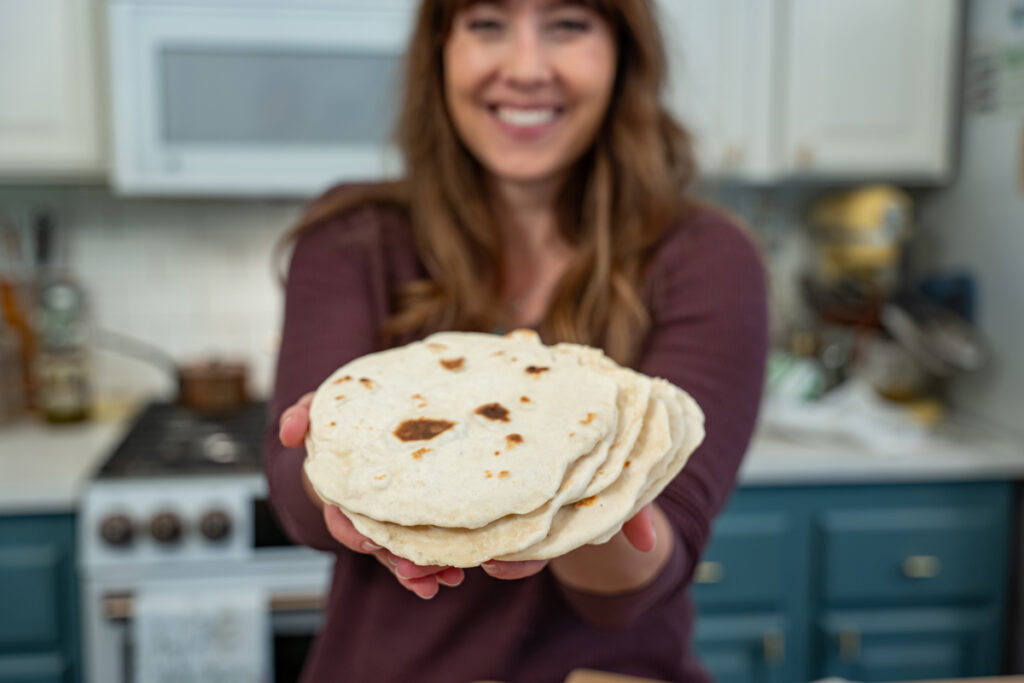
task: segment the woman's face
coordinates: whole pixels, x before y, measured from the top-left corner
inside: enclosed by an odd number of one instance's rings
[[[563,0],[494,0],[472,4],[456,16],[444,53],[445,97],[454,125],[463,143],[490,173],[501,181],[526,182],[554,180],[582,155],[595,137],[609,105],[616,73],[617,49],[610,25],[594,10]]]

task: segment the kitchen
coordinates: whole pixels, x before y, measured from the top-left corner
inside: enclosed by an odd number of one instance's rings
[[[773,278],[773,352],[762,425],[740,473],[740,489],[722,516],[695,577],[698,654],[721,681],[911,680],[1024,673],[1015,485],[1024,472],[1019,296],[1024,214],[1024,4],[1017,0],[843,0],[825,5],[808,0],[666,0],[661,5],[670,58],[670,104],[697,135],[703,195],[743,216],[757,233]],[[274,636],[263,665],[292,681],[323,604],[328,563],[314,551],[288,546],[265,509],[265,485],[251,461],[253,426],[209,432],[184,419],[154,421],[193,424],[184,436],[150,437],[148,444],[195,440],[203,455],[194,478],[163,469],[158,478],[114,470],[114,455],[141,407],[176,401],[185,369],[244,370],[244,410],[223,413],[252,420],[271,390],[282,307],[275,246],[309,199],[333,181],[395,172],[395,161],[379,150],[388,83],[393,79],[412,3],[309,0],[298,9],[271,2],[166,3],[135,0],[8,0],[0,5],[0,214],[6,224],[0,278],[21,284],[34,280],[40,251],[49,252],[53,278],[67,277],[82,292],[86,421],[53,425],[5,396],[0,442],[0,592],[7,616],[0,617],[0,680],[95,681],[146,680],[138,636],[163,616],[153,588],[215,591],[229,580],[266,593],[261,618]],[[891,277],[908,260],[971,326],[955,326],[971,357],[909,376],[911,388],[882,385],[922,361],[892,329],[874,354],[854,354],[848,314],[863,310],[805,283],[808,270],[822,283],[859,237],[881,247],[867,266],[877,278]],[[381,93],[338,128],[285,105],[313,93],[302,82],[321,82],[330,66],[335,97]],[[263,92],[259,113],[239,127],[239,106]],[[216,77],[242,82],[241,95],[219,98]],[[22,338],[5,328],[5,351]],[[307,58],[273,60],[290,49]],[[877,397],[888,390],[901,408]],[[189,493],[168,499],[174,485]],[[905,419],[910,404],[921,422]]]

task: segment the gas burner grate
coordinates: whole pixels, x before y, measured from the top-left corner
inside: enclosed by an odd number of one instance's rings
[[[97,478],[121,478],[231,474],[257,472],[261,471],[263,435],[266,417],[266,403],[256,402],[228,415],[205,416],[172,403],[152,403],[141,412],[123,440],[98,472]]]

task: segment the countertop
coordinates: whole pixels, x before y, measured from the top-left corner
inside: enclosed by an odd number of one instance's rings
[[[832,440],[816,445],[787,438],[763,429],[756,434],[739,476],[741,486],[768,486],[859,483],[961,481],[991,479],[1024,479],[1024,444],[1009,437],[974,427],[947,427],[906,449],[892,448],[883,456],[861,446]],[[121,439],[128,423],[122,419],[73,425],[47,426],[36,421],[0,426],[0,514],[60,513],[74,511],[82,487]]]
[[[111,420],[52,426],[38,421],[25,421],[0,427],[0,514],[24,514],[72,512],[76,507],[81,488],[117,445],[125,432],[128,422],[123,420]]]

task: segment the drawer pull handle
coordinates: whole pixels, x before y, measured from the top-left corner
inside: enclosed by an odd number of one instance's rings
[[[765,633],[762,643],[764,660],[771,665],[780,665],[784,663],[785,659],[785,635],[783,631],[779,629],[773,629]]]
[[[698,584],[716,584],[721,582],[724,578],[724,565],[718,562],[710,561],[702,561],[697,566],[695,570],[694,581]]]
[[[858,629],[853,628],[841,630],[838,636],[839,643],[840,659],[845,662],[855,661],[860,658],[861,648],[861,637]]]
[[[907,578],[916,579],[929,579],[937,577],[941,572],[942,566],[941,562],[937,557],[928,555],[916,555],[905,558],[902,563],[902,572]]]

